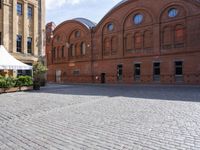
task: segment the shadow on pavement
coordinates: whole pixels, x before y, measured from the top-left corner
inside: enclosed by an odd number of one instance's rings
[[[39,93],[44,93],[68,95],[89,96],[96,96],[121,97],[140,98],[149,99],[170,100],[179,101],[183,101],[200,102],[200,86],[194,86],[172,85],[100,85],[90,84],[92,85],[85,84],[77,85],[79,84],[69,85],[62,85],[50,84],[45,87],[41,88],[41,90],[39,91],[34,91],[32,92]]]

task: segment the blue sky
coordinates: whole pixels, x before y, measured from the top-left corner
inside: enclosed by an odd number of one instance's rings
[[[46,0],[46,22],[50,22],[52,21],[56,23],[57,25],[62,22],[66,20],[67,20],[79,17],[83,17],[95,22],[98,23],[107,12],[119,2],[122,0]]]

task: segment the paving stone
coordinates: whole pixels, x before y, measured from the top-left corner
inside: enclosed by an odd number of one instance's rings
[[[0,150],[8,150],[12,149],[27,150],[102,150],[128,150],[149,149],[156,150],[165,149],[167,150],[178,149],[182,150],[187,149],[200,149],[200,87],[196,86],[182,86],[138,85],[55,85],[51,84],[39,91],[4,94],[0,95]]]

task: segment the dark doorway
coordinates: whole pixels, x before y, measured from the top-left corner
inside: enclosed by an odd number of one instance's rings
[[[117,79],[118,81],[122,81],[123,77],[123,65],[119,64],[121,65],[117,65]]]
[[[101,73],[101,82],[103,85],[106,81],[105,80],[106,74],[105,73]]]

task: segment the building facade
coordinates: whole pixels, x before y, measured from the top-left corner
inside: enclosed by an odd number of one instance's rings
[[[38,58],[45,55],[45,41],[44,43],[45,36],[44,38],[45,32],[45,0],[0,0],[0,44],[4,46],[14,57],[21,61],[30,65],[34,64],[32,63],[39,60],[38,59]]]
[[[200,1],[196,0],[123,0],[108,12],[98,24],[96,24],[86,19],[80,18],[66,21],[57,26],[52,23],[47,24],[46,29],[47,31],[46,36],[47,38],[46,51],[48,67],[48,80],[51,82],[59,82],[66,83],[70,82],[81,83],[129,83],[133,84],[140,83],[182,84],[200,84]]]

